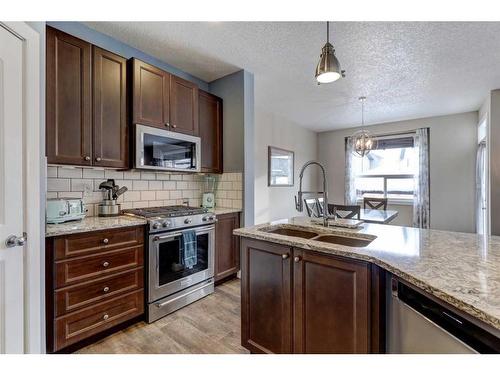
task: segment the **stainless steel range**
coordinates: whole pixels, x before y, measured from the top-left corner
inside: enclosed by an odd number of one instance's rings
[[[148,219],[148,246],[146,258],[148,262],[147,273],[147,321],[150,323],[213,292],[214,288],[214,277],[215,214],[209,213],[208,209],[184,206],[167,206],[138,209],[123,210],[124,214]],[[188,253],[188,246],[191,246]]]

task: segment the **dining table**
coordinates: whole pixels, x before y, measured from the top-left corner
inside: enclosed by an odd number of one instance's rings
[[[398,216],[398,211],[394,210],[389,210],[369,209],[365,209],[361,208],[360,211],[360,219],[367,223],[386,224],[390,223],[393,220]]]

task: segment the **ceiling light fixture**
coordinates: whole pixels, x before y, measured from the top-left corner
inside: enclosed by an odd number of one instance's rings
[[[351,138],[353,143],[352,151],[356,156],[363,157],[369,154],[370,151],[376,148],[376,139],[368,131],[364,129],[364,104],[366,97],[362,96],[357,99],[361,102],[362,110],[362,127],[360,131],[355,132]]]
[[[323,46],[319,61],[316,70],[315,76],[318,84],[335,82],[337,80],[341,77],[345,77],[345,70],[341,70],[340,64],[338,60],[335,55],[335,50],[332,44],[329,43],[329,23],[327,20],[327,43]]]

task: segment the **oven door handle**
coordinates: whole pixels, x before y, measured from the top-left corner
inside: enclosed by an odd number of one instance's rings
[[[186,229],[186,230],[174,232],[175,233],[169,233],[168,235],[160,236],[154,236],[153,239],[154,242],[166,240],[170,239],[171,241],[175,237],[181,236],[183,232],[187,231],[192,229]],[[196,234],[197,235],[210,232],[212,229],[216,229],[214,225],[213,225],[206,227],[206,226],[201,229],[195,230]]]

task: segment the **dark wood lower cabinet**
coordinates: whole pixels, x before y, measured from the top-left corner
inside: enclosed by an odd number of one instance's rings
[[[254,353],[292,353],[292,282],[291,249],[287,247],[262,241],[243,240],[243,247],[241,263],[242,276],[241,285],[241,293],[242,345]]]
[[[239,240],[237,236],[233,235],[233,230],[240,227],[240,216],[239,212],[220,215],[217,215],[216,231],[215,238],[216,243],[215,256],[215,281],[218,282],[231,276],[236,274],[240,268],[240,251]]]
[[[46,238],[46,336],[47,352],[69,351],[76,345],[82,345],[118,326],[136,320],[144,313],[144,227],[138,226]]]
[[[383,352],[383,319],[384,293],[378,268],[366,262],[279,245],[272,243],[247,239],[242,239],[242,301],[242,345],[254,353],[329,353],[334,354],[355,353],[359,354]]]

